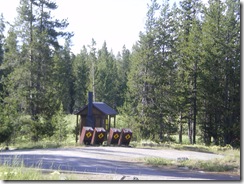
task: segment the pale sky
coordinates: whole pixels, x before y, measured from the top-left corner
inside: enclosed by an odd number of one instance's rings
[[[56,19],[63,19],[67,18],[70,24],[66,30],[74,32],[74,36],[71,41],[73,45],[72,50],[75,54],[79,53],[84,44],[86,46],[92,43],[91,42],[93,37],[97,44],[97,48],[101,48],[104,41],[106,41],[109,52],[112,48],[114,54],[117,55],[118,51],[121,51],[124,44],[129,49],[131,49],[133,44],[139,39],[139,32],[144,30],[145,20],[146,22],[147,4],[150,4],[150,0],[55,0],[59,8],[51,13]],[[3,13],[4,19],[12,23],[17,14],[16,9],[19,5],[19,0],[0,0],[0,13]],[[171,3],[180,0],[170,0]]]
[[[129,50],[138,39],[139,31],[143,30],[147,8],[147,4],[151,0],[63,0],[61,1],[56,1],[59,7],[56,11],[57,17],[68,18],[70,24],[68,30],[75,32],[72,40],[74,45],[73,49],[75,53],[79,51],[83,45],[87,45],[91,43],[93,37],[97,43],[97,47],[101,48],[104,41],[106,41],[109,52],[112,49],[115,55],[121,50],[124,44]]]
[[[72,50],[75,54],[79,53],[82,47],[90,44],[93,37],[97,44],[97,48],[101,48],[104,41],[106,41],[109,52],[112,48],[114,54],[116,55],[118,51],[121,51],[124,44],[129,50],[138,39],[139,32],[143,31],[147,9],[147,3],[150,3],[150,0],[64,0],[60,1],[56,0],[59,9],[51,12],[53,16],[58,19],[64,19],[68,17],[69,27],[65,30],[75,32],[72,41],[73,46]],[[0,14],[3,13],[4,18],[12,24],[17,15],[16,9],[19,5],[19,0],[0,0]]]

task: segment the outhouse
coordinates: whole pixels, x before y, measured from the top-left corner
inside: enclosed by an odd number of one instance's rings
[[[116,118],[117,112],[112,108],[110,106],[103,102],[93,102],[93,96],[92,92],[88,92],[88,104],[84,106],[74,114],[77,115],[77,119],[76,123],[77,125],[76,142],[78,141],[78,135],[80,135],[83,127],[92,127],[93,129],[96,127],[103,127],[106,131],[108,133],[111,127],[115,128],[116,124]]]

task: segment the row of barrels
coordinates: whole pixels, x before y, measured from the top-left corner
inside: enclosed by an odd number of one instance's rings
[[[122,129],[122,130],[115,128],[110,128],[109,134],[107,138],[107,133],[105,129],[101,127],[95,127],[94,129],[91,127],[86,127],[86,126],[82,128],[82,130],[80,138],[80,142],[81,144],[90,145],[102,145],[105,140],[107,140],[107,145],[116,145],[121,146],[123,145],[128,146],[132,137],[132,133],[131,129],[125,128]]]

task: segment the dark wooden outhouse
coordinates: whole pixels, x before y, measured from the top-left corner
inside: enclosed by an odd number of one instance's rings
[[[77,116],[77,128],[78,130],[76,138],[76,142],[78,141],[78,137],[77,136],[81,134],[81,131],[84,126],[92,127],[93,129],[96,127],[103,127],[107,132],[108,133],[111,127],[115,128],[116,124],[116,118],[117,112],[112,108],[110,106],[103,102],[93,102],[92,100],[93,96],[92,92],[89,92],[88,97],[88,104],[83,107],[75,113]],[[113,120],[113,124],[111,123],[112,121],[110,120]]]

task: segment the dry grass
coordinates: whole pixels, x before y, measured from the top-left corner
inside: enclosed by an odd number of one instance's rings
[[[210,172],[227,172],[231,174],[235,174],[240,175],[240,150],[236,150],[229,148],[231,149],[223,150],[225,149],[219,150],[212,150],[216,153],[219,154],[224,155],[224,158],[219,159],[205,160],[184,160],[182,161],[172,160],[161,158],[145,158],[144,161],[147,164],[155,166],[165,166],[182,167],[186,167],[193,170],[198,170]]]
[[[84,173],[78,174],[72,173],[68,173],[57,171],[47,171],[36,168],[32,168],[20,167],[0,166],[0,180],[17,180],[21,181],[26,180],[112,180],[114,179],[114,175],[104,174],[94,174]]]

